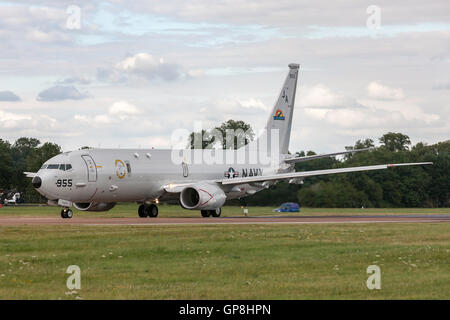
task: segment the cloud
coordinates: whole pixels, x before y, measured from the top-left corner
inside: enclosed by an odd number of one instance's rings
[[[109,108],[109,114],[113,116],[116,116],[123,117],[136,115],[141,113],[141,112],[137,107],[126,101],[120,101],[113,103]]]
[[[69,85],[78,84],[87,85],[91,83],[92,81],[91,79],[87,77],[77,76],[71,76],[73,77],[69,77],[56,81],[57,86],[58,85]]]
[[[79,115],[75,115],[74,118],[75,121],[83,122],[92,125],[96,125],[103,124],[101,125],[109,124],[112,122],[111,118],[107,115],[97,115],[93,116]]]
[[[140,53],[126,58],[120,62],[116,66],[116,70],[129,74],[141,76],[150,80],[157,79],[161,79],[167,81],[171,81],[179,79],[182,75],[181,68],[177,64],[167,63],[166,64],[162,58],[157,59],[150,54],[146,53]]]
[[[436,85],[431,88],[434,90],[450,90],[450,82],[448,83],[443,83]]]
[[[52,131],[57,125],[57,121],[49,116],[37,114],[24,114],[7,112],[0,110],[0,131],[2,136],[17,135],[25,135],[29,134],[36,135],[42,135],[48,130]],[[6,132],[1,132],[2,130],[6,130]],[[53,135],[56,132],[52,132]]]
[[[125,120],[136,119],[138,115],[142,113],[140,109],[134,105],[124,100],[115,102],[108,108],[108,112],[105,114],[101,114],[93,116],[81,115],[78,114],[74,116],[74,120],[85,123],[89,124],[106,125],[121,122]]]
[[[334,92],[329,88],[321,83],[316,85],[303,87],[301,91],[301,96],[298,102],[299,107],[328,108],[339,108],[351,106],[357,105],[355,101],[344,96],[344,95]]]
[[[21,100],[19,96],[18,96],[14,93],[11,91],[0,91],[0,101],[19,101]]]
[[[267,111],[270,109],[259,99],[251,98],[247,99],[238,100],[238,102],[242,107],[252,109],[259,109]]]
[[[37,29],[30,29],[26,34],[26,39],[32,41],[43,43],[62,42],[69,41],[69,37],[65,33],[53,31],[47,32]]]
[[[185,71],[183,69],[179,64],[173,63],[166,63],[163,58],[158,58],[148,53],[142,52],[125,58],[111,67],[103,67],[97,68],[97,80],[115,83],[116,82],[124,82],[136,80],[140,81],[144,79],[148,81],[161,81],[170,82],[182,79],[202,77],[206,73],[201,69],[193,69]]]
[[[252,1],[246,0],[218,1],[200,0],[194,1],[174,0],[170,1],[162,0],[147,1],[143,0],[136,0],[131,3],[127,4],[127,8],[140,13],[146,12],[152,14],[167,16],[173,16],[183,21],[214,22],[244,24],[250,23],[280,25],[326,25],[331,26],[364,24],[367,17],[366,8],[371,3],[362,3],[356,0],[351,0],[343,2],[338,1],[316,0],[313,6],[309,2],[288,0],[264,0]],[[405,11],[403,2],[395,3],[385,0],[380,0],[376,2],[382,11],[382,23],[386,24],[399,23],[415,23],[433,21],[443,22],[448,20],[444,9],[447,4],[444,0],[438,0],[429,6],[423,6],[420,1],[408,1],[408,10]]]
[[[228,119],[241,119],[257,127],[264,126],[269,112],[262,111],[265,106],[272,107],[286,74],[289,61],[301,63],[296,109],[291,146],[293,150],[303,148],[330,152],[354,141],[355,132],[375,132],[377,138],[387,129],[411,135],[430,143],[449,137],[448,123],[450,111],[445,88],[449,79],[441,72],[447,68],[450,57],[448,48],[450,29],[443,30],[448,23],[447,1],[439,0],[425,8],[422,2],[414,0],[407,5],[381,0],[383,35],[402,25],[402,32],[390,37],[358,37],[356,33],[366,29],[367,5],[351,0],[344,3],[320,0],[313,6],[305,2],[282,0],[234,1],[147,1],[79,2],[82,12],[81,30],[68,30],[66,6],[72,3],[55,0],[43,0],[34,8],[28,0],[0,3],[0,71],[0,86],[20,94],[22,101],[2,104],[4,112],[17,112],[37,118],[38,114],[54,117],[64,130],[37,131],[36,138],[47,137],[66,146],[92,145],[129,146],[133,139],[153,135],[170,138],[165,132],[181,126],[190,128],[194,120],[210,121],[212,126]],[[96,96],[87,104],[68,99],[57,103],[45,103],[26,99],[51,86],[73,86],[80,91],[87,90]],[[140,114],[128,114],[126,108],[113,116],[109,110],[114,102],[129,101],[143,109]],[[372,82],[394,90],[394,94],[368,95],[367,85]],[[4,129],[1,135],[13,138],[23,133]],[[308,39],[308,34],[318,29],[323,38]],[[164,78],[167,65],[172,66],[173,76]],[[401,88],[404,98],[399,100],[394,88]],[[423,25],[437,23],[442,24],[420,30]],[[71,140],[59,138],[68,133],[73,135]],[[131,119],[120,122],[119,116]],[[11,124],[13,120],[9,119],[3,125]],[[430,130],[443,130],[439,134]]]
[[[73,100],[79,100],[88,98],[90,96],[86,93],[82,93],[77,89],[73,86],[54,86],[39,93],[37,100],[40,101],[50,101]]]
[[[404,91],[400,88],[391,88],[387,86],[383,85],[378,82],[373,81],[368,85],[367,90],[369,97],[374,98],[372,99],[387,100],[400,100],[405,98]]]

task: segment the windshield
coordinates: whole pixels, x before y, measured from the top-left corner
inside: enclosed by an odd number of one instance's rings
[[[40,168],[43,169],[58,169],[64,171],[66,171],[72,169],[72,165],[70,164],[50,164],[48,165],[44,165]]]

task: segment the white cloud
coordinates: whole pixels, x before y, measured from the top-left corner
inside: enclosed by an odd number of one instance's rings
[[[200,77],[204,76],[205,75],[205,71],[202,69],[190,69],[192,70],[188,70],[187,75],[188,76],[193,78]]]
[[[109,114],[115,116],[123,116],[136,115],[141,113],[141,112],[137,107],[126,101],[119,101],[112,104],[109,109]]]
[[[163,65],[163,59],[158,59],[160,60],[155,59],[152,55],[145,53],[139,53],[135,55],[127,58],[117,64],[117,69],[126,71],[131,72],[144,73],[148,73],[155,72],[162,63]]]
[[[387,100],[400,100],[405,98],[404,91],[400,88],[392,88],[375,81],[372,81],[367,87],[368,96],[374,99]]]
[[[334,92],[326,86],[322,84],[318,84],[311,87],[307,86],[301,89],[300,96],[298,100],[298,105],[302,107],[327,108],[335,108],[347,106],[354,103],[343,95]]]
[[[111,118],[107,115],[97,115],[93,116],[79,115],[75,115],[74,118],[74,120],[86,123],[90,125],[100,125],[109,124],[112,122]]]
[[[43,91],[38,94],[37,101],[51,101],[72,100],[78,100],[85,99],[90,97],[88,93],[84,92],[83,93],[73,86],[61,86],[57,85],[59,86],[54,86]]]
[[[265,111],[269,110],[269,106],[268,108],[260,99],[250,98],[248,99],[244,99],[238,100],[238,102],[241,106],[245,108],[256,109],[260,109]]]
[[[155,79],[161,79],[167,81],[176,80],[181,78],[182,74],[181,69],[178,65],[171,63],[165,63],[163,58],[157,58],[150,54],[146,53],[139,53],[132,56],[128,57],[116,64],[115,70],[128,74],[141,76],[150,80]]]
[[[48,134],[50,131],[52,135],[57,133],[53,130],[58,127],[57,121],[53,118],[46,115],[38,114],[30,114],[6,112],[7,111],[0,110],[0,131],[1,135],[8,138],[12,135],[15,135],[16,137],[28,135],[32,135],[37,137],[43,135]]]
[[[25,121],[30,120],[33,118],[31,117],[32,116],[13,113],[11,113],[0,110],[0,127],[5,128],[12,128],[16,127],[19,123],[21,121]]]
[[[94,125],[92,124],[101,125],[106,125],[118,123],[123,123],[124,120],[130,120],[137,119],[137,115],[141,114],[141,110],[134,105],[126,101],[116,101],[108,108],[108,112],[105,114],[101,114],[90,116],[77,114],[74,116],[74,120],[87,124]]]
[[[60,41],[69,41],[69,37],[63,33],[54,31],[46,32],[43,31],[38,29],[30,29],[26,34],[26,39],[32,41],[43,43],[48,43]]]

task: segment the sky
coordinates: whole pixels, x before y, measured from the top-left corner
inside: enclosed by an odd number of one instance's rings
[[[0,138],[12,142],[24,136],[60,144],[65,152],[85,146],[108,148],[170,148],[172,132],[181,128],[192,131],[197,120],[207,129],[230,119],[247,121],[256,131],[263,128],[277,98],[290,63],[300,63],[300,70],[290,147],[290,151],[311,150],[318,152],[337,152],[361,139],[370,138],[376,142],[386,131],[400,132],[409,136],[413,144],[423,142],[430,144],[450,139],[450,4],[448,0],[424,1],[360,1],[219,0],[86,1],[45,0],[41,1],[0,1]]]

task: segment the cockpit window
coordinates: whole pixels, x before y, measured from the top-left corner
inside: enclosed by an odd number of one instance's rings
[[[44,165],[40,168],[43,169],[58,169],[64,171],[66,171],[72,169],[72,165],[70,164],[50,164],[48,165]]]

